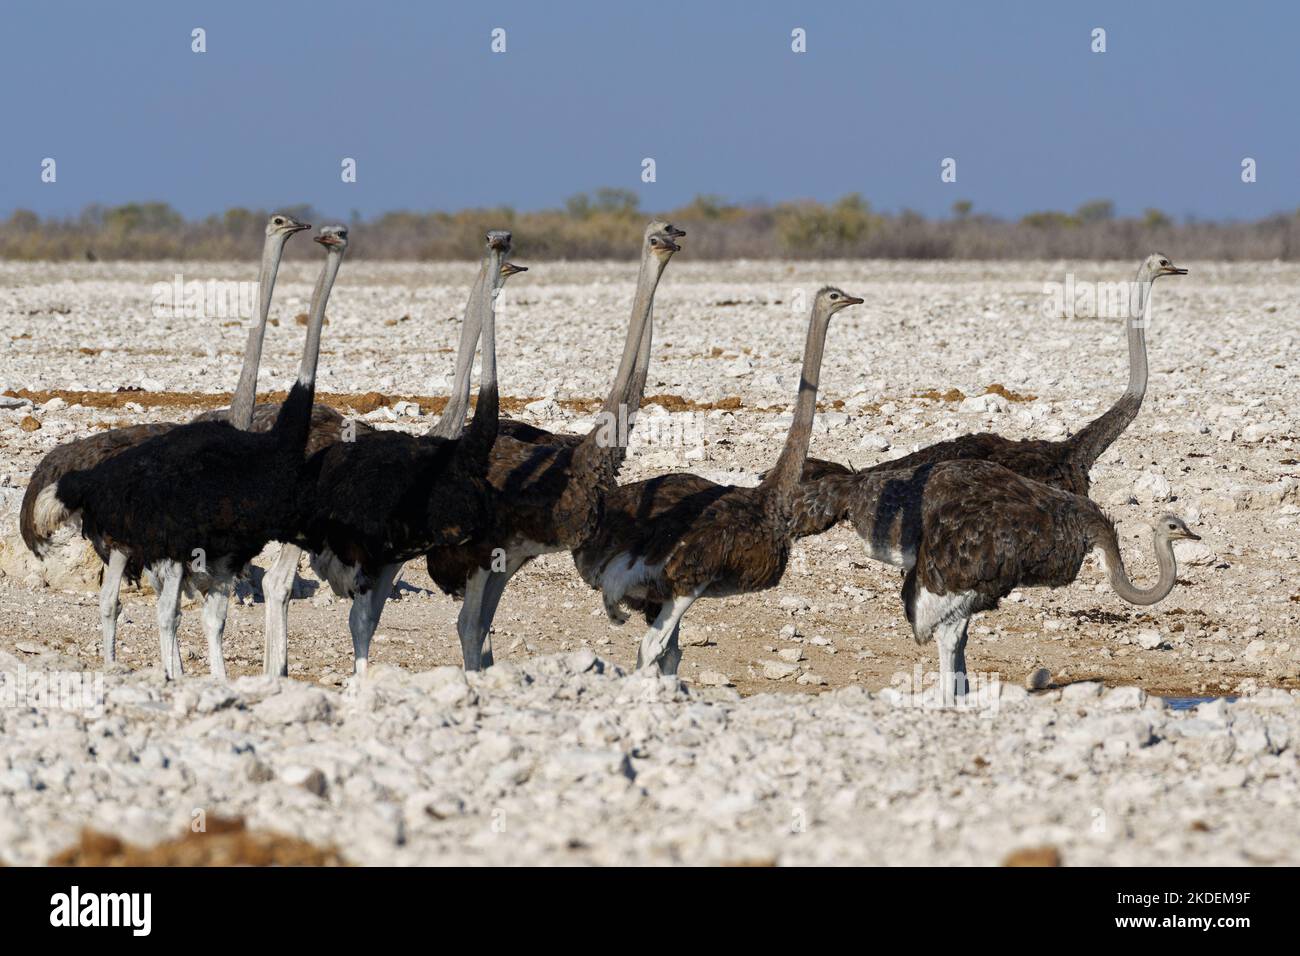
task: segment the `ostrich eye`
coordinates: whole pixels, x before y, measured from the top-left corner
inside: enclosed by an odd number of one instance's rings
[[[834,300],[839,298],[839,294],[837,293],[832,293],[830,297],[833,301]]]
[[[1169,264],[1168,260],[1164,260],[1162,259],[1160,263],[1163,266],[1168,266]]]
[[[284,223],[283,219],[277,217],[274,221],[276,223],[275,224],[279,225]]]

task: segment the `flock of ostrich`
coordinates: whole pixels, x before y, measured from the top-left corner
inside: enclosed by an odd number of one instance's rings
[[[24,494],[19,524],[27,547],[42,557],[60,526],[76,522],[104,564],[100,600],[103,658],[114,661],[120,582],[146,577],[156,592],[160,661],[168,679],[183,672],[177,633],[183,593],[201,596],[210,672],[225,677],[222,640],[230,594],[249,563],[271,541],[282,546],[265,579],[265,673],[288,675],[289,598],[302,553],[337,595],[348,598],[356,681],[366,676],[370,643],[402,565],[423,556],[438,587],[462,601],[456,627],[466,669],[491,667],[493,616],[512,577],[536,556],[567,551],[615,623],[641,611],[647,624],[636,666],[675,675],[681,658],[679,624],[695,600],[760,592],[780,582],[794,541],[846,522],[858,532],[870,557],[903,570],[902,607],[917,642],[937,644],[942,702],[952,706],[967,690],[965,650],[969,621],[1018,587],[1066,587],[1095,549],[1116,596],[1134,605],[1161,601],[1177,582],[1173,542],[1198,537],[1175,515],[1159,515],[1153,526],[1159,578],[1149,589],[1135,586],[1125,569],[1113,522],[1089,496],[1089,469],[1138,414],[1147,386],[1145,320],[1155,279],[1187,273],[1157,253],[1140,263],[1128,325],[1129,383],[1116,404],[1064,441],[1012,440],[990,433],[967,434],[863,470],[807,457],[830,319],[864,300],[827,285],[813,299],[792,423],[774,464],[755,487],[724,486],[683,471],[620,485],[628,435],[607,425],[639,409],[650,364],[655,289],[686,233],[661,220],[647,225],[625,348],[597,423],[584,435],[555,434],[499,415],[495,301],[504,281],[525,269],[508,261],[513,236],[491,230],[468,300],[448,405],[426,435],[372,428],[313,400],[325,310],[349,243],[346,228],[327,225],[316,237],[326,256],[312,295],[299,373],[283,404],[256,404],[258,370],[276,277],[286,242],[311,226],[279,213],[266,223],[257,319],[250,331],[241,374],[230,406],[182,424],[148,423],[110,430],[61,444],[40,461]],[[482,360],[477,401],[469,417],[472,369],[481,338]]]

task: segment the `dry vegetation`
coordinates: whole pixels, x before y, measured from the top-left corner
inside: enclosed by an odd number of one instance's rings
[[[1136,218],[1118,218],[1109,200],[1087,202],[1072,213],[1043,210],[1010,222],[976,212],[968,200],[954,203],[950,219],[927,219],[908,209],[895,214],[876,212],[862,196],[853,193],[830,204],[806,201],[740,206],[705,195],[664,214],[689,231],[691,255],[694,259],[853,258],[902,259],[1138,259],[1154,248],[1175,250],[1181,259],[1256,260],[1300,260],[1300,211],[1242,223],[1176,222],[1155,208]],[[645,216],[634,193],[616,188],[570,197],[564,208],[521,213],[507,207],[443,212],[389,212],[369,221],[351,220],[358,228],[350,257],[398,260],[454,260],[464,258],[487,227],[511,227],[521,239],[520,251],[532,260],[621,259],[632,256]],[[147,202],[111,207],[92,205],[71,219],[44,219],[29,210],[18,209],[0,223],[0,257],[23,260],[111,259],[140,260],[247,259],[258,249],[267,211],[238,208],[190,222],[165,203]],[[332,217],[307,206],[287,206],[282,210],[318,224]],[[290,257],[306,257],[310,250],[289,246]]]

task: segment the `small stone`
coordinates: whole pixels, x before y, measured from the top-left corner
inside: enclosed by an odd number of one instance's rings
[[[575,673],[584,673],[597,665],[598,657],[590,648],[583,648],[570,654],[567,659],[568,668]]]
[[[1050,670],[1045,667],[1041,667],[1034,670],[1028,677],[1025,685],[1028,690],[1041,690],[1046,688],[1052,683],[1052,676]]]
[[[1101,695],[1105,686],[1099,681],[1081,681],[1069,684],[1063,688],[1061,697],[1063,702],[1074,703],[1089,701],[1095,699]]]
[[[1135,686],[1123,686],[1112,688],[1103,695],[1103,706],[1108,710],[1127,709],[1139,709],[1143,707],[1147,698],[1146,692],[1143,688]]]
[[[797,663],[806,659],[806,657],[801,649],[797,648],[784,648],[778,651],[778,657],[789,663]]]
[[[30,415],[26,415],[19,423],[20,429],[27,432],[33,432],[42,428],[41,421]]]
[[[1136,635],[1136,642],[1143,650],[1153,650],[1161,646],[1163,639],[1160,633],[1154,630],[1144,630]]]
[[[767,679],[777,681],[786,679],[797,673],[800,669],[797,665],[774,661],[764,662],[762,669],[763,676]]]
[[[323,772],[316,768],[295,765],[287,767],[281,770],[279,776],[281,781],[291,786],[300,787],[319,797],[323,797],[327,786],[327,781]]]
[[[734,685],[728,676],[722,673],[714,671],[701,671],[696,678],[697,683],[703,686],[720,687],[729,687]]]
[[[805,672],[798,677],[796,682],[801,685],[822,686],[827,686],[828,682],[826,678],[811,672]]]

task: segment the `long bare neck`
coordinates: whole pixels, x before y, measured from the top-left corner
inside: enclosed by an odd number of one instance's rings
[[[342,259],[343,250],[330,247],[327,251],[326,261],[313,291],[306,340],[297,380],[280,408],[273,430],[283,445],[300,451],[305,450],[310,430],[321,331],[324,321],[326,305]]]
[[[1129,358],[1129,380],[1127,388],[1113,406],[1074,436],[1074,460],[1087,471],[1136,418],[1144,399],[1148,381],[1148,367],[1145,334],[1150,305],[1151,279],[1142,267],[1134,284],[1136,301],[1126,315]]]
[[[633,413],[637,411],[644,397],[645,388],[648,378],[648,369],[651,357],[653,337],[653,304],[646,319],[632,376],[629,383],[626,402],[630,422]]]
[[[643,254],[624,350],[615,380],[602,409],[604,412],[617,415],[621,406],[628,406],[630,411],[639,406],[640,396],[636,396],[635,404],[631,401],[630,386],[645,335],[649,335],[650,319],[656,287],[667,262],[647,250]]]
[[[298,378],[298,384],[314,389],[319,357],[321,334],[328,300],[342,260],[342,252],[332,248],[327,251],[326,261],[313,292],[310,308],[307,335]]]
[[[804,354],[800,384],[793,417],[784,446],[776,464],[763,479],[761,486],[790,494],[799,483],[808,449],[815,412],[820,371],[830,315],[815,312],[810,323]]]
[[[489,265],[485,257],[470,292],[458,346],[453,383],[448,403],[441,417],[429,430],[429,434],[446,438],[457,438],[463,430],[469,403],[473,359],[482,328],[484,303],[491,287],[487,281]]]
[[[268,320],[270,304],[286,238],[282,236],[268,236],[264,245],[259,278],[259,310],[257,320],[249,333],[239,380],[228,414],[228,422],[240,430],[248,430],[252,421],[256,397],[256,390],[265,331]]]
[[[1172,543],[1168,538],[1155,537],[1154,545],[1159,571],[1158,581],[1148,589],[1137,588],[1127,575],[1116,537],[1112,527],[1109,534],[1102,537],[1098,544],[1102,552],[1104,568],[1112,588],[1121,599],[1131,604],[1144,606],[1158,603],[1168,595],[1176,583],[1177,567]]]
[[[488,288],[488,294],[484,296],[487,305],[483,310],[483,355],[479,393],[474,415],[468,430],[478,441],[487,443],[488,450],[495,441],[499,424],[499,403],[495,343],[495,323],[496,301],[502,283],[501,264],[504,258],[504,251],[494,249],[488,258],[488,275],[492,277],[491,282],[485,284]]]

